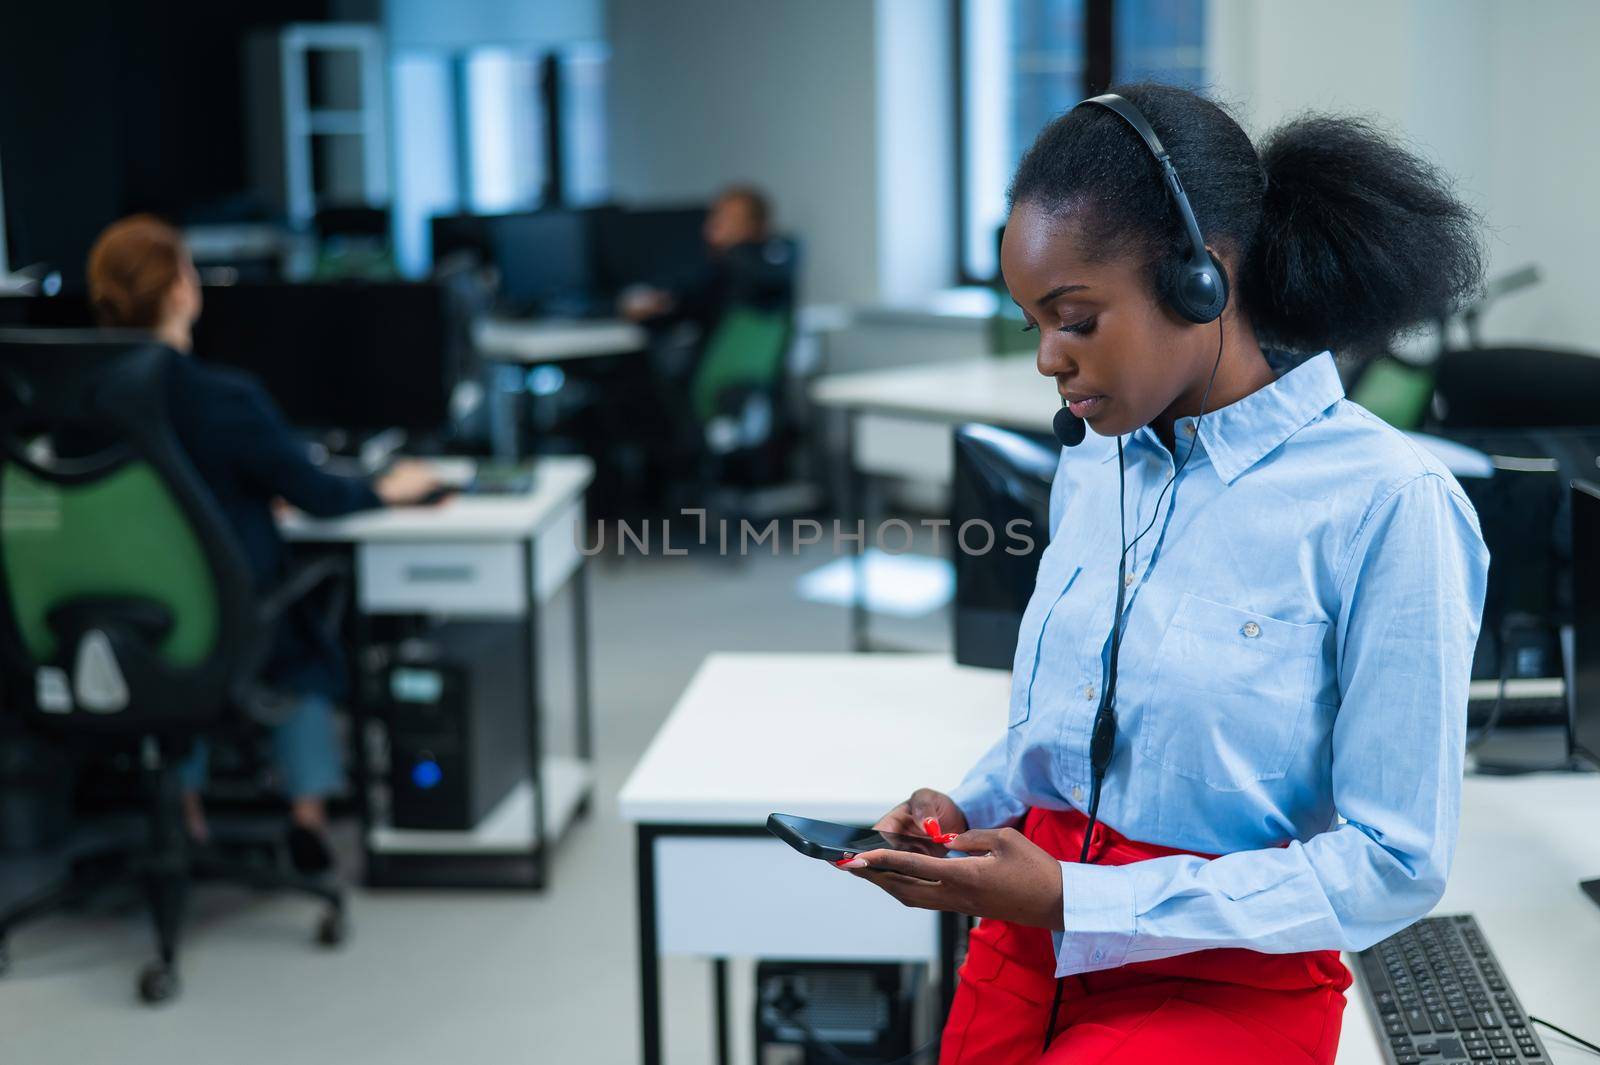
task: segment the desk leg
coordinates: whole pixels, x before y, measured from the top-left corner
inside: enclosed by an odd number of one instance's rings
[[[940,1010],[937,1027],[942,1031],[949,1014],[957,982],[957,959],[959,939],[970,926],[970,919],[962,915],[940,911],[938,931],[940,999]]]
[[[853,574],[853,586],[850,607],[851,650],[864,653],[868,648],[868,619],[865,595],[866,564],[865,559],[866,542],[871,541],[871,530],[866,527],[865,478],[857,469],[854,459],[855,427],[856,417],[853,411],[846,411],[841,457],[842,467],[838,475],[842,487],[844,519],[848,521],[861,520],[867,540],[859,545],[852,560]]]
[[[726,958],[718,957],[713,960],[713,975],[715,1003],[715,1036],[718,1065],[730,1065],[730,1031],[728,985],[728,962]]]
[[[636,828],[637,851],[638,923],[640,962],[641,1025],[643,1065],[661,1065],[662,1059],[658,937],[656,917],[656,888],[653,843],[656,834],[644,824]]]
[[[592,761],[593,755],[590,635],[587,560],[582,558],[573,574],[572,583],[576,695],[577,699],[577,751],[579,758],[587,762]]]
[[[541,665],[539,627],[539,602],[534,541],[530,538],[525,543],[526,577],[523,645],[528,656],[528,697],[527,718],[530,784],[532,791],[532,847],[533,871],[532,888],[540,891],[546,886],[548,843],[545,832],[544,799],[542,769],[543,752],[540,695]]]

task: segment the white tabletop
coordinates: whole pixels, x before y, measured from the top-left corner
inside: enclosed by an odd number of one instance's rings
[[[319,520],[297,514],[279,522],[283,535],[290,541],[385,542],[505,540],[529,535],[583,493],[593,478],[593,462],[585,456],[566,456],[541,459],[534,464],[530,491],[519,494],[458,495],[434,507],[393,507],[357,513],[337,519]]]
[[[874,412],[901,414],[955,423],[970,421],[1047,432],[1060,401],[1052,381],[1038,373],[1034,360],[1026,355],[982,358],[931,365],[822,376],[812,386],[811,395],[819,405]]]
[[[952,788],[977,758],[1005,732],[1010,677],[1007,672],[958,666],[944,655],[883,655],[713,654],[706,659],[623,788],[619,802],[624,819],[635,822],[763,825],[770,812],[789,812],[844,822],[872,821],[921,786]]]
[[[475,342],[481,354],[488,359],[531,364],[629,353],[644,350],[648,338],[645,330],[636,323],[620,320],[575,320],[553,319],[522,320],[490,318],[479,323],[474,331]]]

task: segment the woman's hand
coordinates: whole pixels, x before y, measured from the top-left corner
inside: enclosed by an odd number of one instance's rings
[[[962,858],[943,858],[903,851],[877,850],[863,853],[840,867],[874,883],[906,906],[1005,920],[1026,926],[1060,930],[1064,928],[1062,871],[1057,860],[1013,828],[964,831],[949,844],[950,848],[973,856]]]
[[[964,813],[949,796],[941,792],[924,788],[914,792],[910,798],[887,813],[872,827],[876,831],[886,831],[908,835],[925,835],[924,822],[930,817],[936,819],[942,831],[949,833],[965,832],[969,826]]]

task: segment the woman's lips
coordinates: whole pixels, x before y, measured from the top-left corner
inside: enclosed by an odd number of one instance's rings
[[[1076,394],[1068,394],[1068,407],[1072,414],[1079,419],[1087,419],[1099,411],[1106,401],[1106,397],[1102,395],[1083,396],[1075,399]]]

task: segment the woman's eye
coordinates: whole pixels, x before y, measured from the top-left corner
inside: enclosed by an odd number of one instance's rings
[[[1027,333],[1037,331],[1037,324],[1030,322],[1021,328],[1021,332]]]
[[[1059,332],[1080,335],[1086,335],[1092,332],[1096,323],[1096,318],[1092,316],[1077,322],[1061,326]]]

